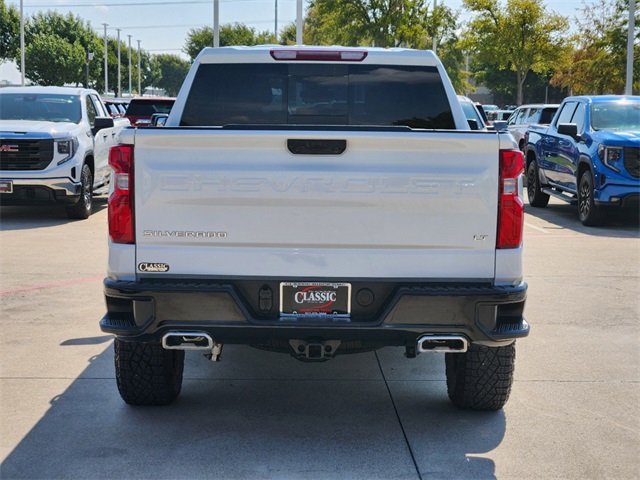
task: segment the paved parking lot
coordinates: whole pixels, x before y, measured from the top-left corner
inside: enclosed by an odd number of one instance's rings
[[[444,379],[444,357],[425,354],[409,361],[398,347],[338,358],[323,364],[304,364],[282,355],[227,345],[220,364],[211,364],[200,354],[188,351],[182,397],[171,407],[133,408],[121,402],[114,379],[112,337],[101,332],[97,324],[105,309],[100,284],[106,268],[106,208],[103,202],[88,221],[68,221],[61,209],[0,207],[0,434],[1,478],[55,479],[194,478],[389,479],[476,479],[481,478],[640,479],[640,239],[638,215],[617,215],[606,228],[585,228],[578,222],[575,207],[553,201],[546,210],[527,208],[525,231],[525,270],[530,289],[525,314],[532,326],[532,336],[518,342],[515,385],[505,410],[494,414],[457,411],[449,402]]]

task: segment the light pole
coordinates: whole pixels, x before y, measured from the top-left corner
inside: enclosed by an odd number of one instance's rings
[[[432,49],[435,54],[437,49],[436,31],[435,24],[434,26],[434,31],[433,29],[434,35],[432,41]],[[432,16],[435,23],[435,16],[437,5],[437,0],[434,0],[433,5],[434,3],[434,8]]]
[[[85,88],[89,88],[89,66],[91,60],[92,62],[95,53],[87,51],[86,60],[86,81]]]
[[[24,25],[23,4],[23,0],[20,0],[20,39],[21,61],[21,85],[25,87],[25,52]]]
[[[116,29],[117,31],[117,57],[118,61],[117,76],[118,77],[117,84],[117,97],[121,97],[121,52],[120,37],[120,33],[121,29]]]
[[[296,9],[297,10],[296,17],[296,26],[297,24],[296,33],[296,45],[303,45],[303,21],[302,23],[303,15],[303,11],[302,0],[297,0]]]
[[[275,0],[275,14],[274,29],[275,41],[277,44],[278,36],[278,0]]]
[[[220,47],[219,34],[219,0],[214,0],[213,6],[214,10],[213,15],[213,23],[214,21],[213,30],[213,47]]]
[[[140,45],[141,41],[137,39],[138,45],[138,95],[142,96],[141,85],[141,52]]]
[[[128,63],[129,71],[129,96],[132,97],[132,71],[131,50],[131,39],[132,35],[128,35],[128,49],[129,65]]]
[[[633,62],[635,29],[635,0],[629,0],[629,9],[628,32],[627,53],[626,82],[625,95],[632,95],[633,77]]]
[[[108,53],[107,32],[107,28],[108,24],[103,22],[104,30],[104,81],[105,85],[104,90],[104,95],[107,96],[108,92]]]

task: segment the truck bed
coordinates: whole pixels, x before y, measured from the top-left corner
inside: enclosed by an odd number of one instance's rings
[[[495,265],[499,137],[494,133],[451,131],[372,132],[368,131],[271,131],[263,129],[181,128],[128,131],[122,141],[135,143],[135,197],[136,263],[168,264],[172,277],[225,277],[229,276],[343,278],[494,279]],[[288,147],[289,140],[310,140],[321,143],[326,140],[345,140],[347,149],[341,154],[293,154]],[[157,276],[158,272],[138,272],[138,277]]]

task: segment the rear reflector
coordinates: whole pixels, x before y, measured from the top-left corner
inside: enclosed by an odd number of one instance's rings
[[[524,169],[524,157],[522,152],[518,150],[500,150],[500,192],[498,216],[498,226],[497,243],[496,248],[501,249],[507,249],[518,248],[522,242],[524,218],[524,204],[522,200],[519,196],[518,187],[518,180]]]
[[[135,244],[134,217],[133,180],[133,145],[117,145],[110,148],[109,163],[114,172],[114,187],[108,201],[108,213],[109,235],[113,243],[130,244]]]
[[[364,50],[315,50],[279,49],[270,50],[271,55],[274,60],[287,61],[362,61],[367,57],[368,52]]]

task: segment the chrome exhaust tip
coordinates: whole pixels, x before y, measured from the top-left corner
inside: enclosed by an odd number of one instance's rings
[[[417,339],[417,353],[434,352],[459,353],[467,352],[468,347],[468,342],[465,336],[458,335],[423,335]]]
[[[164,349],[187,350],[212,350],[214,346],[214,341],[206,332],[188,331],[171,331],[164,334],[162,338],[162,346]]]

